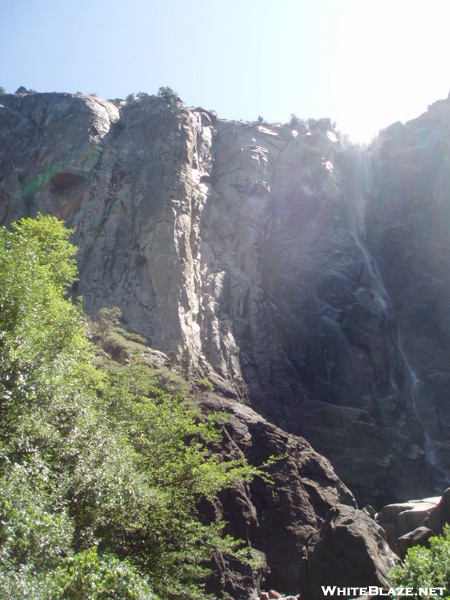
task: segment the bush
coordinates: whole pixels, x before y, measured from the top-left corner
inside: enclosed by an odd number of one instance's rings
[[[120,561],[114,555],[104,554],[99,556],[97,545],[90,549],[82,552],[67,560],[65,565],[56,572],[54,581],[49,584],[51,600],[83,600],[87,598],[94,600],[157,600],[156,596],[152,593],[149,584],[127,560]]]
[[[446,524],[442,536],[431,537],[429,541],[430,548],[418,546],[409,549],[403,564],[395,567],[391,573],[391,579],[394,585],[413,589],[413,595],[428,599],[435,597],[435,594],[428,595],[419,593],[420,588],[445,588],[446,591],[445,596],[447,599],[450,589],[450,526]]]
[[[332,122],[329,118],[322,118],[317,120],[310,118],[307,123],[308,127],[311,132],[320,132],[324,133],[331,132],[336,132],[336,122]]]
[[[206,378],[200,378],[198,382],[200,386],[203,390],[205,390],[213,392],[215,390],[214,389],[213,385],[209,379],[205,377]]]
[[[176,103],[176,101],[180,100],[177,93],[171,88],[166,86],[165,86],[159,88],[158,93],[159,95],[163,97],[164,101],[168,104],[172,105]]]

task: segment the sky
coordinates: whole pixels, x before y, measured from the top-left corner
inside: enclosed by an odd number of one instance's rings
[[[124,98],[130,93],[145,92],[154,95],[162,85],[172,87],[187,105],[217,111],[219,117],[254,121],[261,115],[267,122],[288,122],[292,113],[303,119],[327,117],[337,122],[337,129],[355,141],[368,142],[383,128],[399,120],[404,122],[421,115],[434,100],[447,98],[450,89],[449,46],[450,0],[444,0],[166,0],[0,0],[0,85],[12,94],[20,85],[42,92],[95,93],[104,98]]]

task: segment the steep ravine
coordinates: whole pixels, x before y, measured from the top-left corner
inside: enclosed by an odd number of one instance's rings
[[[389,502],[433,494],[446,488],[450,471],[448,382],[450,375],[450,278],[449,267],[450,101],[439,101],[417,120],[387,128],[366,152],[335,139],[321,123],[299,133],[286,126],[220,120],[207,110],[187,108],[181,101],[169,106],[158,95],[129,102],[107,101],[92,96],[61,94],[15,94],[0,97],[0,224],[7,224],[24,215],[53,213],[75,228],[74,241],[79,247],[80,282],[74,293],[82,295],[84,309],[95,318],[100,307],[118,305],[122,309],[125,327],[144,334],[153,348],[189,359],[191,373],[208,376],[218,393],[237,405],[244,405],[285,434],[301,436],[331,462],[338,476],[355,496],[360,508],[368,502],[378,508]],[[301,543],[312,546],[327,520],[324,513]],[[282,573],[273,565],[273,579],[278,582]],[[293,563],[300,563],[299,549]]]

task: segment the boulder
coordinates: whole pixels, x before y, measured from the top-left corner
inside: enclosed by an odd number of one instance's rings
[[[317,535],[317,541],[308,554],[306,574],[301,596],[313,600],[323,597],[321,586],[357,587],[377,586],[389,588],[389,572],[395,566],[397,558],[390,549],[379,527],[365,513],[349,506],[341,507],[339,511],[332,510],[324,521]]]
[[[386,532],[387,540],[391,548],[403,559],[407,551],[411,547],[418,544],[423,545],[427,544],[429,537],[441,534],[445,524],[450,522],[449,504],[450,492],[449,487],[442,496],[412,500],[406,502],[387,505],[376,514],[375,520]]]
[[[413,530],[398,538],[394,548],[395,553],[403,560],[411,547],[418,545],[429,547],[429,538],[434,535],[433,531],[427,527],[422,526]]]
[[[376,515],[375,519],[377,523],[381,525],[386,532],[388,541],[392,547],[396,544],[398,538],[414,530],[424,524],[436,509],[440,501],[440,497],[433,497],[392,504],[383,507]]]

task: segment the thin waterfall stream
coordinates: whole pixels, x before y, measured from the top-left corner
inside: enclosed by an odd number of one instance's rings
[[[367,150],[361,149],[357,157],[357,172],[359,176],[359,181],[353,183],[352,190],[343,192],[347,203],[347,219],[350,233],[362,257],[364,263],[372,280],[375,284],[376,295],[374,299],[381,310],[385,312],[393,309],[390,297],[379,271],[376,261],[367,246],[366,209],[368,198],[371,192],[373,179],[372,172],[371,156]],[[424,447],[425,455],[429,464],[442,476],[446,484],[450,483],[450,479],[439,463],[439,448],[440,444],[431,431],[426,412],[432,409],[433,400],[431,391],[426,384],[419,377],[411,364],[406,352],[400,331],[398,331],[397,340],[397,348],[404,363],[408,378],[408,386],[407,395],[410,400],[411,409],[421,427],[425,439]]]

